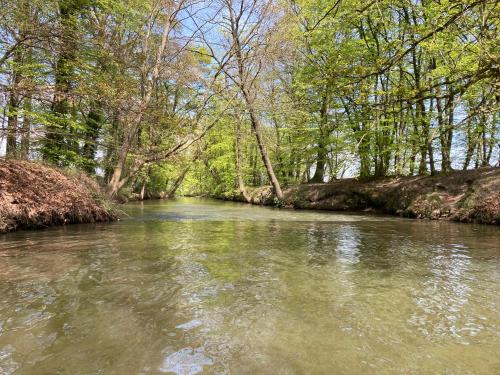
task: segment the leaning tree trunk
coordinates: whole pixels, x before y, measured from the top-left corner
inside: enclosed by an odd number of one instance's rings
[[[233,39],[233,48],[235,52],[237,63],[239,80],[238,85],[244,98],[247,110],[250,116],[251,123],[265,168],[277,198],[282,201],[284,197],[280,184],[274,172],[273,167],[267,153],[266,145],[264,141],[259,117],[254,104],[255,95],[254,88],[256,76],[249,80],[248,74],[248,67],[242,52],[242,45],[240,40],[241,34],[239,19],[242,13],[239,17],[235,15],[234,10],[230,4],[229,7],[231,32]],[[243,13],[243,2],[239,11]]]
[[[113,198],[117,195],[119,190],[126,184],[130,177],[130,175],[121,176],[125,170],[127,157],[134,141],[139,133],[145,111],[148,108],[152,98],[156,83],[161,73],[162,64],[169,40],[169,34],[172,27],[171,16],[166,15],[163,24],[163,30],[160,43],[156,52],[155,64],[151,67],[147,66],[143,67],[144,72],[151,68],[151,74],[145,75],[144,90],[138,110],[138,112],[135,117],[131,122],[128,129],[128,133],[125,131],[124,141],[121,146],[112,176],[107,187],[107,193],[108,197]],[[145,46],[143,50],[147,50],[147,46],[150,40],[147,37],[144,42]]]
[[[127,136],[124,141],[121,146],[121,147],[115,167],[113,168],[113,172],[110,180],[107,186],[107,194],[110,199],[117,197],[118,192],[122,187],[124,185],[122,177],[122,172],[125,168],[125,164],[129,149],[129,141]]]
[[[236,169],[238,188],[241,194],[244,198],[246,202],[250,202],[250,197],[248,194],[245,186],[241,168],[241,163],[242,159],[240,143],[241,141],[241,132],[239,118],[235,123],[235,149]]]
[[[191,167],[191,163],[189,166],[184,169],[174,182],[173,186],[171,188],[167,194],[166,193],[166,198],[170,198],[174,196],[176,192],[181,185],[185,178]]]
[[[245,98],[250,117],[251,122],[254,133],[256,137],[257,143],[260,151],[261,157],[272,185],[277,198],[280,200],[284,200],[284,196],[279,182],[275,174],[270,160],[267,153],[267,149],[263,138],[260,121],[257,115],[255,110],[253,101],[248,94],[245,93]]]

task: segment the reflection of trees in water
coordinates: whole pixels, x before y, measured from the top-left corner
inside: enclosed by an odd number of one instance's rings
[[[305,230],[305,238],[303,242],[307,252],[308,264],[312,266],[318,266],[325,265],[333,261],[344,262],[350,264],[354,264],[358,262],[360,239],[361,234],[359,230],[355,225],[349,224],[325,223],[313,223],[307,223]]]
[[[77,294],[74,288],[68,291],[61,287],[63,281],[72,278],[85,263],[84,257],[80,251],[85,237],[89,232],[85,227],[74,226],[52,229],[47,231],[27,232],[19,232],[9,236],[8,249],[0,253],[0,347],[7,342],[12,348],[12,357],[18,360],[33,357],[41,356],[42,352],[52,346],[61,331],[54,326],[62,321],[71,313],[67,297],[73,293]]]
[[[309,265],[325,265],[329,263],[336,262],[351,266],[353,270],[361,271],[365,269],[378,271],[399,272],[403,263],[407,263],[406,257],[411,250],[412,240],[409,234],[405,233],[405,230],[400,231],[397,225],[393,223],[385,224],[378,222],[367,223],[363,222],[354,222],[350,223],[311,223],[307,225],[306,244]]]
[[[362,235],[360,229],[352,225],[342,225],[337,229],[338,237],[338,244],[336,250],[337,257],[338,261],[343,262],[349,264],[357,264],[360,260],[360,246],[362,243]]]
[[[179,362],[184,365],[205,363],[205,368],[215,372],[269,372],[268,364],[289,373],[313,369],[324,370],[321,364],[329,363],[332,353],[346,353],[350,358],[338,357],[339,372],[346,372],[342,365],[359,365],[356,370],[365,369],[359,359],[377,360],[376,354],[382,351],[389,360],[399,358],[398,346],[411,338],[425,345],[426,337],[414,337],[416,328],[432,337],[470,334],[478,323],[471,317],[480,315],[479,301],[474,301],[474,308],[468,305],[478,281],[471,276],[478,263],[471,259],[477,234],[471,234],[467,226],[451,227],[410,221],[370,222],[330,222],[271,220],[224,220],[131,221],[115,224],[114,229],[93,234],[89,231],[67,231],[64,245],[45,237],[47,249],[53,246],[50,256],[11,257],[0,266],[9,270],[9,278],[17,272],[23,278],[23,262],[26,262],[24,290],[27,306],[35,310],[43,309],[46,315],[31,315],[30,337],[26,331],[19,331],[15,340],[4,333],[9,324],[2,324],[2,316],[14,314],[0,307],[0,352],[7,339],[16,350],[8,357],[20,363],[19,356],[42,358],[37,366],[49,372],[62,363],[44,361],[43,354],[62,353],[81,369],[124,369],[123,373],[140,372],[146,363],[155,372],[163,364],[166,368]],[[10,310],[23,303],[19,292],[9,299]],[[296,357],[297,351],[313,359],[306,363]],[[28,262],[35,259],[41,258],[31,269]],[[3,282],[0,286],[0,296],[6,296]],[[493,273],[479,279],[495,280]],[[484,309],[491,315],[493,302]],[[89,357],[96,358],[92,363],[84,360]],[[65,246],[59,253],[56,246]],[[86,353],[79,357],[75,351]],[[27,309],[22,317],[29,317]],[[323,350],[317,350],[319,341]]]
[[[213,370],[223,370],[222,363],[231,363],[231,371],[269,371],[269,364],[282,371],[294,371],[294,364],[303,370],[305,365],[297,362],[296,353],[299,349],[317,358],[318,362],[309,366],[321,366],[329,357],[325,352],[316,350],[318,338],[338,326],[335,315],[343,316],[349,310],[344,306],[349,302],[351,285],[347,271],[357,262],[358,245],[360,233],[354,225],[342,224],[332,232],[332,225],[305,223],[271,221],[266,223],[234,222],[219,224],[212,223],[214,233],[221,231],[227,234],[221,242],[212,235],[212,241],[206,245],[204,252],[205,256],[197,261],[206,272],[199,275],[188,263],[193,262],[194,254],[186,253],[182,260],[186,265],[179,274],[183,282],[196,280],[198,274],[201,278],[193,287],[183,287],[183,316],[203,322],[200,327],[186,334],[184,343],[186,348],[203,348],[204,355],[215,360]],[[336,265],[340,268],[333,278],[334,269],[321,265]],[[178,353],[179,347],[170,349],[169,356]],[[202,235],[193,242],[205,241]],[[328,343],[333,345],[333,336],[329,336]]]
[[[417,326],[419,331],[432,338],[442,338],[450,335],[455,337],[474,336],[480,332],[483,327],[479,317],[471,314],[467,306],[469,302],[475,278],[470,271],[471,261],[468,249],[461,244],[445,246],[433,246],[428,251],[429,255],[427,263],[429,274],[421,288],[415,289],[413,294],[417,309],[412,315],[409,320],[411,324]]]
[[[270,221],[265,223],[259,222],[233,222],[226,224],[226,231],[233,234],[230,241],[219,247],[218,254],[211,253],[203,263],[213,276],[212,284],[218,294],[203,304],[205,320],[210,331],[207,335],[205,345],[214,358],[218,359],[213,368],[215,372],[220,371],[264,371],[265,367],[258,368],[272,360],[266,350],[276,331],[281,313],[279,306],[288,288],[283,282],[283,273],[287,268],[288,260],[283,257],[283,251],[290,251],[290,238],[279,222]],[[225,367],[231,362],[231,367]],[[221,263],[225,270],[221,270]]]
[[[275,313],[273,301],[278,298],[279,290],[277,278],[273,271],[273,248],[280,235],[273,226],[247,221],[216,221],[198,222],[194,221],[182,225],[187,230],[182,230],[183,240],[175,246],[175,268],[173,278],[180,288],[176,296],[176,310],[173,318],[176,322],[170,333],[176,336],[164,350],[164,368],[173,368],[178,364],[182,366],[197,366],[211,364],[211,371],[224,372],[231,358],[258,351],[258,347],[249,348],[263,337],[256,332],[273,332],[257,328],[261,323],[270,324]]]
[[[2,316],[12,316],[12,323],[0,337],[0,345],[4,339],[11,343],[15,350],[13,356],[28,371],[54,373],[60,367],[78,372],[96,373],[106,368],[123,369],[123,373],[141,371],[140,364],[150,361],[140,357],[157,355],[160,362],[160,348],[148,351],[144,348],[157,346],[162,328],[176,304],[172,304],[175,293],[175,283],[167,281],[171,274],[167,271],[171,266],[171,258],[163,256],[160,244],[167,245],[163,238],[153,233],[147,237],[145,228],[141,225],[124,227],[112,232],[81,229],[75,226],[63,230],[64,238],[59,239],[52,234],[50,239],[37,232],[32,235],[32,251],[12,260],[13,268],[24,271],[16,276],[25,280],[14,288],[10,286],[11,300],[3,302],[12,309],[7,312],[0,311],[0,321]],[[73,358],[69,361],[53,359],[51,353],[58,353],[59,358]]]

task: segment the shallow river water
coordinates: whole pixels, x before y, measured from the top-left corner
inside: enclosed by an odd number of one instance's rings
[[[0,374],[198,374],[500,374],[500,228],[496,227],[409,220],[389,217],[283,210],[204,200],[182,199],[174,201],[137,203],[125,207],[130,217],[112,224],[70,226],[39,231],[23,231],[0,236]]]

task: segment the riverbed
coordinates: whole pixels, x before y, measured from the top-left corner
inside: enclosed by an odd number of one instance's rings
[[[68,226],[37,231],[21,231],[0,236],[0,374],[274,374],[445,374],[500,374],[500,227],[413,220],[382,216],[276,209],[226,202],[187,198],[170,201],[156,201],[128,204],[125,209],[129,216],[117,223]]]

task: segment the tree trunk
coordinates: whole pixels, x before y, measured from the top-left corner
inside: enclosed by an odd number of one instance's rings
[[[325,168],[327,156],[327,148],[326,139],[329,134],[327,130],[328,122],[328,96],[327,89],[326,87],[323,95],[320,112],[319,136],[317,144],[318,149],[317,154],[316,169],[313,177],[311,180],[312,183],[324,183]]]
[[[442,161],[441,165],[442,171],[447,172],[452,170],[451,163],[451,149],[453,133],[454,97],[453,91],[450,88],[449,97],[444,109],[443,108],[441,103],[442,99],[438,98],[436,100],[438,115],[438,125],[439,125],[441,149]],[[437,94],[439,97],[441,93],[438,86]],[[445,116],[447,117],[445,122]]]
[[[142,201],[144,200],[145,192],[146,184],[144,181],[141,188],[140,196],[140,200]]]
[[[125,166],[126,158],[128,154],[129,148],[129,141],[127,137],[122,144],[119,155],[110,180],[107,187],[107,194],[109,198],[113,198],[117,195],[119,190],[123,187],[124,183],[122,177],[122,173]]]
[[[241,194],[244,198],[246,202],[250,202],[250,197],[247,192],[244,182],[244,178],[243,178],[241,165],[242,159],[240,143],[241,141],[241,135],[240,122],[238,118],[235,122],[235,150],[236,168],[237,180],[238,188]]]
[[[175,180],[173,185],[169,191],[166,196],[166,198],[169,198],[173,197],[185,178],[191,167],[191,164],[183,170],[176,180]]]
[[[277,198],[281,200],[285,199],[282,191],[278,180],[275,174],[270,160],[268,156],[266,146],[263,138],[260,121],[257,115],[253,104],[253,100],[246,93],[245,97],[248,111],[249,111],[252,127],[257,140],[257,144],[259,148],[262,160],[266,169],[268,176],[272,185]]]
[[[61,30],[60,41],[60,49],[58,53],[56,65],[54,73],[55,77],[54,95],[52,106],[52,111],[57,120],[56,124],[48,125],[46,133],[42,153],[45,160],[57,164],[65,164],[69,161],[66,159],[68,147],[73,147],[72,151],[76,151],[77,145],[72,138],[72,134],[71,125],[67,118],[72,112],[71,106],[69,98],[72,90],[72,84],[74,73],[74,63],[76,59],[77,47],[77,33],[78,29],[77,20],[80,5],[75,2],[69,1],[59,2],[59,11]]]
[[[254,105],[254,92],[251,92],[256,76],[249,82],[245,72],[247,71],[242,53],[242,49],[240,41],[239,19],[234,13],[231,3],[228,8],[230,14],[231,32],[233,39],[233,47],[235,51],[238,69],[238,74],[239,80],[238,84],[245,101],[247,111],[249,112],[251,123],[265,168],[277,198],[280,200],[284,200],[284,196],[279,182],[275,174],[270,160],[268,156],[266,146],[263,138],[260,121]],[[240,11],[243,11],[243,3],[242,3]]]
[[[429,133],[430,127],[430,123],[427,123],[427,121],[426,121],[426,125],[428,129],[427,132],[427,141],[426,139],[427,146],[427,150],[429,157],[429,163],[431,175],[435,175],[436,171],[434,159],[433,146],[432,144],[433,138]],[[429,108],[429,113],[431,113],[433,108],[433,100],[431,97]]]
[[[94,108],[91,109],[87,117],[85,135],[85,142],[83,148],[82,153],[86,160],[84,168],[87,172],[92,174],[95,173],[95,165],[94,160],[96,155],[97,149],[97,143],[99,132],[104,121],[101,109],[99,104],[94,103]]]
[[[465,157],[464,162],[462,167],[463,171],[468,169],[473,156],[475,151],[476,144],[474,130],[469,128],[472,126],[468,123],[467,130],[467,148]]]
[[[24,110],[23,119],[21,140],[20,144],[19,157],[27,160],[29,157],[30,142],[31,132],[31,119],[30,114],[32,107],[32,101],[30,97],[25,97],[24,102]]]
[[[7,157],[15,158],[17,153],[17,142],[18,120],[18,115],[19,105],[15,87],[17,85],[13,82],[13,87],[10,94],[8,109],[7,134],[6,153]],[[13,79],[16,80],[16,78]]]
[[[14,53],[12,75],[12,80],[8,105],[7,118],[8,116],[7,123],[8,124],[7,131],[6,156],[16,158],[17,156],[17,144],[19,111],[20,99],[18,89],[19,91],[19,85],[21,81],[21,75],[18,70],[20,65],[22,64],[22,52],[21,47],[18,47]]]
[[[417,103],[416,119],[417,123],[420,127],[419,147],[420,149],[420,160],[418,172],[421,175],[427,173],[427,160],[428,146],[429,132],[428,125],[425,119],[425,106],[423,100],[419,100]]]

